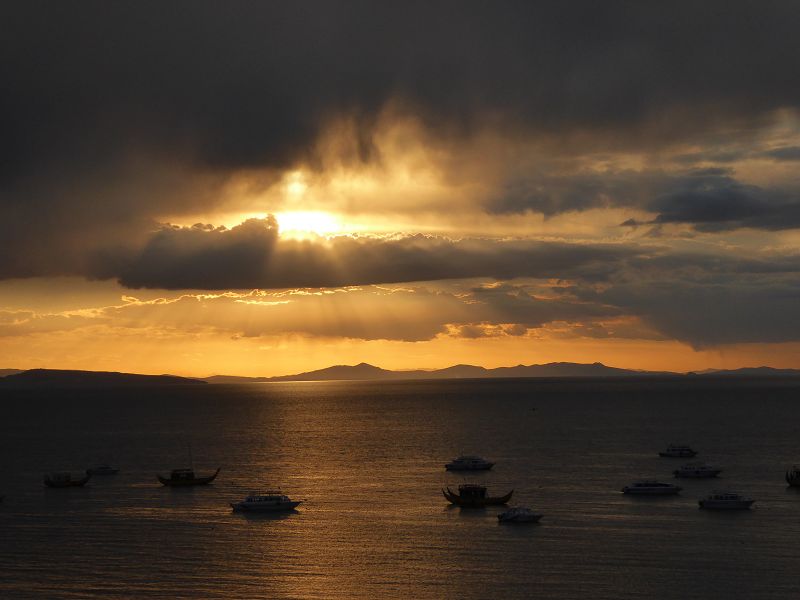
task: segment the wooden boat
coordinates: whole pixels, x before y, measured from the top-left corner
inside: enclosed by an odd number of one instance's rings
[[[220,471],[219,467],[213,474],[206,476],[197,476],[192,469],[177,469],[170,472],[170,477],[163,477],[159,474],[157,476],[160,483],[165,486],[191,486],[208,484],[214,481]]]
[[[88,474],[84,477],[80,479],[72,479],[70,472],[59,472],[45,475],[44,478],[44,483],[47,487],[56,488],[78,487],[82,487],[90,480],[91,476]]]
[[[442,490],[444,497],[453,504],[464,507],[483,507],[493,505],[502,505],[507,504],[513,494],[513,490],[504,496],[496,497],[487,496],[487,487],[476,484],[464,484],[459,486],[457,495],[448,487]]]
[[[789,486],[794,487],[800,487],[800,466],[793,466],[791,470],[787,470],[785,474],[785,478]]]

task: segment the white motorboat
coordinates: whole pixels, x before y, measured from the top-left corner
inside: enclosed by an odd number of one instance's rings
[[[650,480],[638,481],[626,486],[621,490],[624,494],[635,495],[674,495],[679,493],[682,489],[681,487],[670,483],[666,483]]]
[[[479,456],[467,455],[462,455],[455,459],[445,465],[446,470],[455,471],[466,471],[489,470],[494,466],[494,463],[486,460]]]
[[[698,502],[700,508],[722,510],[742,510],[749,509],[755,501],[751,498],[745,497],[735,492],[728,491],[726,492],[713,492],[709,495]]]
[[[698,453],[687,445],[681,445],[669,444],[665,451],[659,452],[659,456],[663,457],[678,458],[692,458]]]
[[[539,513],[535,513],[532,509],[525,507],[514,507],[498,515],[498,519],[500,523],[509,522],[537,522],[541,519],[543,515]]]
[[[253,494],[249,495],[243,500],[239,502],[230,504],[234,511],[270,512],[294,510],[302,501],[293,501],[287,496],[278,491],[268,491],[262,494]]]
[[[721,473],[721,469],[700,463],[689,463],[674,471],[673,470],[673,475],[678,478],[712,478],[716,477]]]

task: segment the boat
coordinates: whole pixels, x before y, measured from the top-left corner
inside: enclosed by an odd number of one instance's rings
[[[488,470],[492,468],[495,463],[487,461],[481,457],[472,455],[462,455],[453,460],[445,465],[446,470],[453,471],[469,471]]]
[[[526,507],[514,507],[498,515],[498,521],[502,523],[509,522],[513,523],[516,522],[537,522],[541,519],[543,515],[535,512],[531,509]]]
[[[82,487],[90,480],[91,475],[87,474],[85,477],[78,479],[72,479],[71,473],[67,472],[57,472],[53,473],[47,474],[44,477],[44,484],[48,487],[55,488]]]
[[[722,470],[702,463],[690,463],[684,465],[679,469],[673,471],[673,475],[677,478],[712,478],[717,477]]]
[[[632,495],[674,495],[679,493],[682,489],[681,487],[670,483],[664,483],[652,480],[641,480],[633,483],[622,488],[622,493]]]
[[[464,507],[483,507],[493,505],[502,505],[507,504],[513,494],[513,490],[503,496],[495,497],[487,496],[487,488],[483,485],[466,483],[459,486],[457,495],[448,487],[442,490],[444,497],[453,504]]]
[[[86,474],[94,476],[95,475],[101,476],[105,476],[114,475],[118,473],[119,469],[110,466],[106,464],[102,464],[90,468],[86,470]]]
[[[697,452],[687,445],[681,445],[669,444],[665,451],[659,452],[659,456],[663,457],[678,458],[691,458],[696,456]]]
[[[197,476],[192,468],[188,468],[172,470],[169,477],[164,477],[157,475],[159,481],[162,485],[175,487],[182,486],[191,486],[208,484],[214,481],[220,471],[219,467],[213,474],[206,476]]]
[[[700,508],[720,510],[742,510],[749,509],[755,501],[753,499],[742,496],[735,492],[728,491],[726,492],[713,492],[709,495],[698,502]]]
[[[789,486],[796,487],[800,487],[800,466],[795,465],[791,469],[786,471],[785,478]]]
[[[287,496],[279,491],[267,491],[262,494],[253,494],[249,495],[243,500],[239,502],[229,504],[234,511],[261,512],[290,511],[297,507],[302,501],[293,501]]]

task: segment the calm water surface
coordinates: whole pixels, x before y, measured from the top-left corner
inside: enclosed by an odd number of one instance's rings
[[[579,382],[506,380],[500,381],[266,384],[169,388],[0,392],[0,521],[0,598],[554,598],[780,599],[800,597],[800,494],[783,483],[784,468],[800,460],[800,386],[796,383]],[[460,484],[462,477],[444,472],[443,463],[461,452],[479,453],[498,462],[491,472],[473,477],[498,494],[515,488],[513,504],[527,504],[546,514],[540,525],[499,525],[496,516],[500,509],[462,510],[448,506],[439,489]],[[630,499],[618,491],[635,478],[658,477],[668,481],[681,460],[660,459],[656,452],[670,442],[690,443],[701,451],[700,458],[725,469],[718,481],[685,481],[681,497]],[[277,486],[304,502],[296,513],[274,517],[233,515],[227,505],[250,492]],[[96,477],[83,489],[48,490],[41,484],[44,471],[80,471],[97,462],[110,462],[123,469],[117,477]],[[187,465],[189,444],[199,473],[223,467],[213,486],[184,489],[162,488],[154,474]],[[700,511],[696,499],[715,488],[730,487],[757,498],[754,511],[726,514]]]

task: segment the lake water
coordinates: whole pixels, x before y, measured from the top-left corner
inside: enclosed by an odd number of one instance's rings
[[[0,598],[545,598],[784,599],[800,596],[800,492],[785,486],[784,469],[800,459],[800,385],[796,382],[635,382],[488,380],[424,382],[263,384],[166,388],[0,392],[0,524]],[[501,509],[463,510],[448,506],[439,489],[464,482],[461,476],[444,472],[443,463],[461,453],[478,453],[497,462],[493,471],[468,478],[488,485],[491,494],[515,490],[512,504],[528,505],[546,514],[539,525],[499,525],[496,516]],[[659,458],[656,453],[670,442],[689,443],[701,452],[698,458],[725,469],[718,481],[682,481],[682,495],[668,498],[629,498],[618,491],[633,479],[656,477],[668,481],[682,460]],[[296,513],[277,517],[250,517],[232,513],[228,505],[252,491],[273,487],[304,501]],[[93,478],[85,488],[54,490],[42,487],[42,473],[58,470],[78,472],[101,461],[121,467],[118,476]],[[154,474],[187,464],[190,445],[198,473],[223,468],[215,484],[174,490],[158,485]],[[698,510],[697,499],[715,488],[733,488],[757,499],[753,511],[721,513]]]

